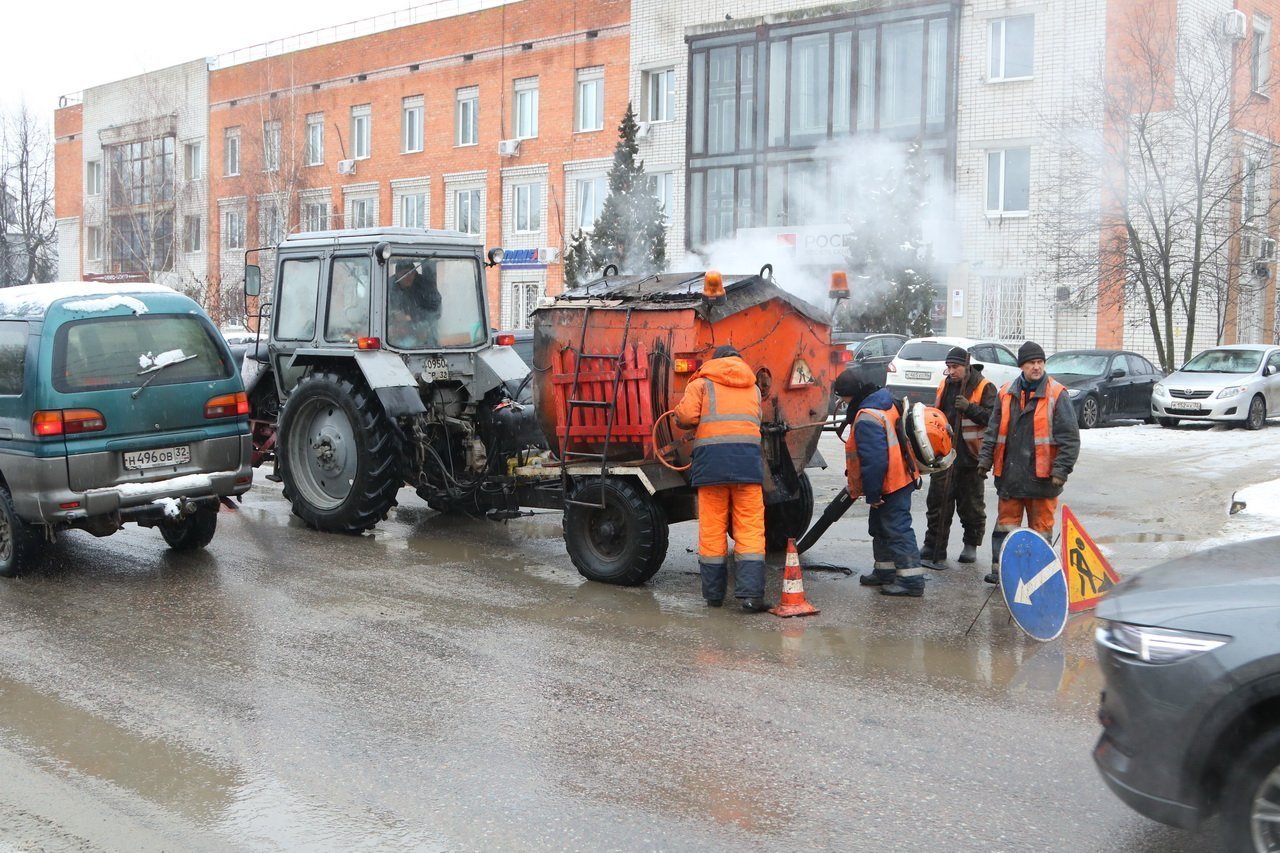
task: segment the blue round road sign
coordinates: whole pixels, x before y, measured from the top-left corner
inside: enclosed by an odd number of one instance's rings
[[[1040,535],[1029,529],[1023,528],[1014,531],[1007,536],[1001,552],[1000,569],[1000,584],[1004,599],[1014,619],[1027,634],[1040,641],[1050,641],[1059,636],[1065,625],[1068,613],[1069,599],[1066,577],[1057,554]]]

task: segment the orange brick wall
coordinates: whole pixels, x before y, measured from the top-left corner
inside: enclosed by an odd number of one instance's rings
[[[247,196],[247,243],[254,245],[257,228],[254,196],[266,192],[255,142],[266,118],[282,120],[284,147],[301,149],[307,113],[325,113],[325,164],[304,169],[301,182],[308,188],[331,187],[331,209],[339,214],[343,207],[342,186],[378,182],[380,225],[392,224],[391,179],[430,177],[429,224],[433,229],[445,225],[445,174],[483,170],[486,174],[485,245],[496,246],[502,240],[501,169],[535,165],[547,167],[546,244],[563,248],[564,162],[611,155],[617,141],[616,129],[627,104],[629,62],[628,1],[598,0],[566,4],[550,0],[527,0],[507,6],[407,27],[214,71],[211,75],[209,141],[211,276],[216,280],[221,227],[217,199]],[[523,140],[518,157],[499,158],[497,141],[514,136],[512,112],[513,80],[533,76],[539,77],[538,138]],[[604,66],[605,92],[604,130],[590,133],[573,133],[577,68]],[[350,109],[363,103],[372,105],[371,159],[358,161],[356,176],[338,176],[335,165],[341,156],[335,123],[351,158]],[[478,145],[454,148],[456,89],[479,86]],[[401,99],[412,95],[424,95],[424,152],[401,154]],[[241,127],[241,177],[223,177],[225,130]],[[488,290],[495,323],[501,301],[497,269],[489,271]],[[547,291],[558,292],[563,279],[557,263],[547,269]]]
[[[59,219],[78,218],[82,215],[83,205],[83,140],[83,105],[74,105],[56,110],[54,115],[55,163],[55,186],[54,201],[55,217]]]

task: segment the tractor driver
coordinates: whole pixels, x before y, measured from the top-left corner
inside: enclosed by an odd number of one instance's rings
[[[434,264],[424,259],[417,260],[401,259],[394,263],[388,297],[387,338],[392,345],[404,348],[433,348],[438,346],[437,327],[441,312],[441,295],[436,283]]]

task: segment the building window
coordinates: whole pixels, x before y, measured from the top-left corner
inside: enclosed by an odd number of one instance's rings
[[[201,179],[204,173],[203,160],[203,142],[198,141],[185,143],[183,148],[184,180],[193,181]]]
[[[1265,180],[1260,180],[1260,166],[1258,161],[1251,157],[1244,160],[1243,205],[1243,216],[1246,224],[1252,224],[1252,220],[1259,215],[1261,198],[1260,187],[1264,190],[1267,186]]]
[[[113,146],[107,150],[109,166],[109,203],[112,208],[128,207],[172,201],[174,196],[175,170],[175,143],[172,136],[156,139]]]
[[[111,216],[109,222],[109,266],[111,272],[138,272],[151,273],[172,270],[175,250],[174,239],[174,223],[172,210],[152,210]]]
[[[324,161],[324,113],[314,113],[306,115],[305,160],[306,165],[321,165]]]
[[[402,102],[402,153],[417,153],[423,151],[423,126],[424,104],[423,95],[404,98]]]
[[[400,203],[400,226],[408,228],[426,228],[426,193],[414,193],[402,196]]]
[[[586,231],[591,231],[601,212],[608,190],[607,177],[602,175],[577,180],[577,209],[578,213],[577,226]]]
[[[264,246],[275,246],[282,241],[286,232],[286,219],[281,210],[275,203],[263,201],[259,206],[260,231]]]
[[[329,226],[330,205],[328,201],[303,202],[302,211],[303,230],[308,231],[319,231],[328,230]]]
[[[183,240],[184,250],[187,254],[199,252],[203,249],[201,220],[201,216],[184,216]]]
[[[1025,277],[1007,277],[991,276],[982,278],[981,307],[979,321],[979,333],[981,337],[1000,340],[1021,341],[1026,339],[1025,312],[1027,300],[1027,281]]]
[[[518,79],[514,83],[514,95],[515,137],[519,139],[535,138],[538,134],[538,77]]]
[[[281,149],[281,125],[279,121],[268,121],[263,124],[263,167],[265,172],[276,172],[280,169]]]
[[[593,68],[579,69],[577,73],[576,111],[575,131],[581,132],[603,130],[604,92],[604,70],[602,66]]]
[[[354,159],[366,159],[370,157],[371,147],[371,105],[367,104],[353,107],[351,111],[351,133]]]
[[[455,118],[456,126],[455,145],[460,146],[475,145],[478,141],[478,87],[465,87],[457,90]]]
[[[376,225],[375,210],[375,199],[351,199],[348,228],[371,228]]]
[[[1271,22],[1270,18],[1264,15],[1255,13],[1253,17],[1252,36],[1251,69],[1251,89],[1256,92],[1264,92],[1269,81],[1270,71],[1270,44]]]
[[[224,168],[225,176],[238,176],[240,172],[240,131],[238,127],[225,130],[225,155]]]
[[[98,160],[86,162],[86,195],[99,195],[102,193],[102,161]]]
[[[541,183],[515,185],[513,189],[514,213],[514,231],[519,232],[535,232],[541,230]]]
[[[990,25],[989,68],[989,80],[994,81],[1031,78],[1033,71],[1034,16],[1027,15],[993,20]]]
[[[224,247],[228,249],[239,249],[245,247],[245,215],[243,210],[226,210],[223,216],[223,235]]]
[[[672,172],[658,172],[645,175],[649,190],[657,199],[665,218],[669,223],[671,219],[674,176]]]
[[[999,215],[1023,213],[1029,212],[1030,148],[1014,148],[987,152],[987,181],[986,210],[988,214]]]
[[[476,235],[482,234],[482,216],[481,191],[477,189],[458,190],[456,194],[455,223],[456,230],[469,234]]]
[[[103,232],[101,227],[95,226],[90,226],[86,228],[86,260],[91,261],[100,261],[102,258],[103,244]]]
[[[644,73],[644,119],[651,122],[670,121],[674,119],[675,107],[675,69],[667,68]]]
[[[527,329],[532,327],[530,316],[532,311],[536,308],[543,289],[541,283],[536,281],[517,281],[511,283],[509,291],[509,305],[507,322],[503,325],[509,329]]]
[[[794,38],[791,44],[791,91],[790,130],[793,137],[818,134],[825,136],[830,102],[830,34],[823,33]]]

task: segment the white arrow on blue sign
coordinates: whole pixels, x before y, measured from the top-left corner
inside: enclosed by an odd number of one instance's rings
[[[1057,638],[1061,633],[1067,620],[1069,601],[1066,579],[1057,553],[1040,535],[1029,529],[1023,528],[1011,532],[1006,538],[1001,552],[1000,569],[1000,584],[1004,599],[1015,621],[1031,637],[1046,642]]]

